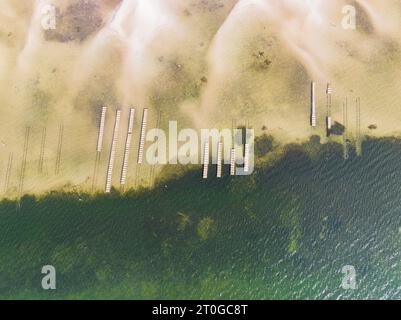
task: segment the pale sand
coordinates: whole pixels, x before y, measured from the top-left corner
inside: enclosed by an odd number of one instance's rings
[[[113,185],[118,185],[126,130],[128,107],[138,108],[128,181],[130,187],[135,184],[136,167],[135,162],[141,113],[144,106],[150,108],[150,128],[155,126],[158,110],[162,112],[161,127],[166,128],[168,120],[177,120],[182,128],[230,128],[234,119],[238,125],[249,122],[259,135],[263,126],[279,141],[285,143],[303,141],[313,134],[325,135],[325,83],[330,82],[334,90],[332,115],[335,121],[342,122],[342,104],[346,96],[349,100],[349,134],[355,134],[355,97],[362,97],[362,133],[378,136],[400,135],[401,129],[401,58],[399,31],[401,27],[401,5],[399,1],[356,1],[358,30],[344,30],[341,25],[343,7],[349,1],[299,0],[235,0],[217,1],[186,0],[96,1],[101,5],[82,5],[83,1],[31,1],[3,0],[0,4],[0,194],[4,195],[4,182],[9,154],[14,154],[8,197],[17,194],[20,177],[25,127],[30,125],[31,133],[23,192],[38,193],[68,185],[81,190],[91,190],[100,109],[103,104],[109,107],[104,146],[98,180],[100,190],[104,182],[115,108],[123,108],[124,112]],[[53,32],[44,32],[41,26],[41,6],[48,3],[55,3],[64,17]],[[309,127],[309,86],[312,79],[317,82],[319,127],[313,130]],[[60,175],[54,175],[58,140],[58,128],[61,123],[65,126]],[[38,173],[42,127],[48,128],[43,175]],[[138,174],[145,184],[149,183],[150,167],[144,166]],[[71,26],[72,19],[64,14],[69,10],[78,20],[79,28]],[[367,129],[372,124],[378,125],[376,130]],[[81,5],[68,9],[72,3]]]

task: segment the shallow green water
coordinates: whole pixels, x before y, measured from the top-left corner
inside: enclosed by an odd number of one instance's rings
[[[40,199],[27,196],[21,200],[20,206],[10,201],[0,202],[0,298],[37,298],[174,299],[184,298],[203,299],[327,299],[350,298],[401,298],[401,187],[401,140],[393,139],[365,140],[361,158],[353,154],[347,162],[342,159],[342,147],[336,144],[322,145],[312,142],[299,146],[289,146],[284,157],[271,167],[259,167],[251,177],[238,177],[200,181],[200,169],[190,172],[180,179],[162,183],[153,190],[90,197],[85,195],[54,193]],[[50,264],[57,268],[57,290],[50,292],[41,290],[41,267]],[[346,265],[352,265],[356,268],[357,290],[344,290],[341,286],[343,275],[340,270]]]

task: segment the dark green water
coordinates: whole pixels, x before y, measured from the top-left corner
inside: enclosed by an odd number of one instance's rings
[[[299,146],[289,146],[284,156],[272,166],[258,168],[252,177],[238,177],[200,181],[200,170],[191,171],[181,178],[160,184],[155,190],[92,197],[83,195],[54,193],[39,199],[27,196],[23,198],[19,208],[13,201],[0,202],[0,298],[67,298],[146,299],[150,298],[173,299],[185,298],[194,299],[298,299],[401,298],[401,139],[368,139],[363,144],[363,156],[359,157],[351,153],[351,158],[345,162],[342,157],[342,147],[336,144],[322,145],[312,142]],[[50,264],[57,268],[57,291],[48,292],[41,290],[41,267]],[[353,265],[356,270],[357,290],[344,290],[341,286],[343,275],[340,270],[346,265]],[[259,140],[257,150],[263,153],[268,141]]]

